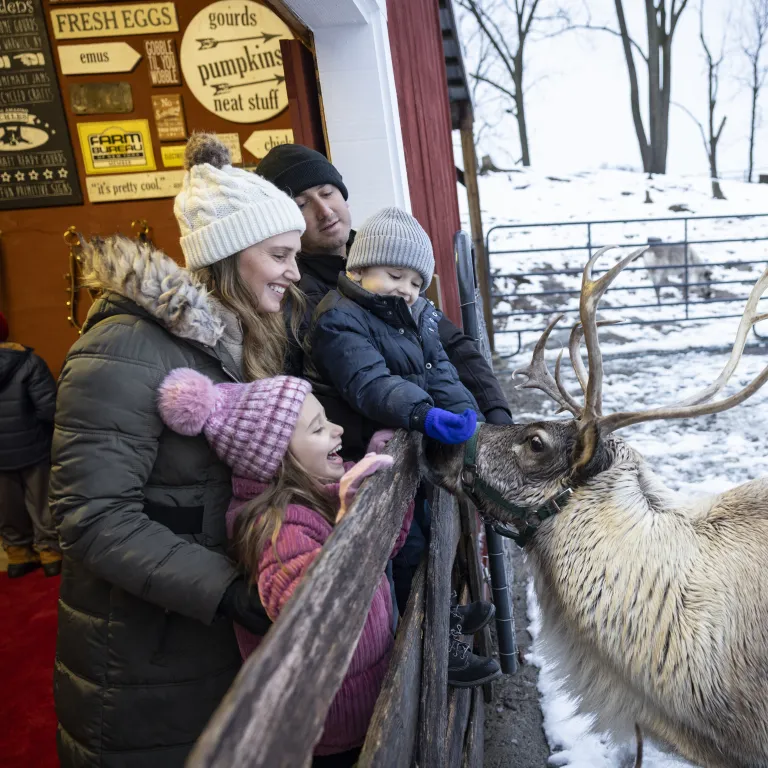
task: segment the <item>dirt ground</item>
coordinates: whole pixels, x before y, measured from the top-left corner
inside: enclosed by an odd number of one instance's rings
[[[494,686],[494,701],[485,705],[485,725],[484,768],[545,768],[550,752],[542,728],[542,717],[539,705],[537,686],[538,669],[526,664],[519,667],[515,675],[505,676]],[[528,572],[522,555],[512,541],[507,543],[508,567],[512,590],[517,642],[524,657],[531,645],[531,638],[526,629],[528,622],[526,614],[526,586],[528,579]]]

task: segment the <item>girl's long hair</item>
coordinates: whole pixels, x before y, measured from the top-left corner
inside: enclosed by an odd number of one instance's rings
[[[275,547],[287,506],[292,503],[301,504],[317,512],[333,526],[337,511],[335,505],[325,492],[320,482],[309,475],[288,450],[274,480],[260,495],[246,503],[241,510],[234,524],[232,547],[234,558],[246,573],[257,575],[259,561],[267,546]]]
[[[286,301],[290,302],[290,329],[293,339],[289,338],[283,312],[271,313],[258,313],[258,300],[239,274],[239,253],[197,271],[197,275],[212,295],[239,318],[243,331],[243,370],[245,382],[284,374],[290,343],[299,345],[299,329],[306,307],[306,301],[301,291],[293,283],[288,286]]]

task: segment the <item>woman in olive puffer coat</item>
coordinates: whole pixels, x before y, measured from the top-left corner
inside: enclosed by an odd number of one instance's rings
[[[219,382],[281,373],[287,345],[281,302],[299,276],[295,261],[305,223],[295,203],[269,183],[229,164],[226,149],[210,136],[192,137],[187,150],[188,172],[174,209],[182,231],[181,243],[188,270],[151,246],[119,236],[86,244],[83,257],[87,283],[103,292],[91,309],[81,336],[69,352],[60,378],[53,444],[51,501],[64,557],[55,676],[59,758],[66,768],[179,768],[239,669],[240,657],[233,630],[233,619],[263,635],[269,624],[257,598],[225,554],[225,514],[231,495],[230,471],[200,437],[186,437],[165,429],[156,408],[157,387],[172,369],[190,367]]]

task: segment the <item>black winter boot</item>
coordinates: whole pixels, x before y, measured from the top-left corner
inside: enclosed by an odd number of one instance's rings
[[[450,613],[450,628],[452,632],[456,631],[463,635],[473,635],[481,630],[492,620],[495,615],[495,607],[493,603],[482,601],[478,601],[465,605],[452,605]]]
[[[492,658],[478,656],[473,653],[468,645],[461,641],[461,636],[458,632],[452,631],[449,649],[448,676],[448,682],[450,686],[463,688],[479,686],[500,677],[502,673],[498,663]]]

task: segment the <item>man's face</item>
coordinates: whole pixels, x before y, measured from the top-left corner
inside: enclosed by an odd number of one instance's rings
[[[306,230],[301,239],[302,251],[310,253],[345,255],[345,247],[350,235],[351,227],[351,218],[348,204],[337,187],[329,183],[309,188],[294,198],[302,213],[306,224]]]

